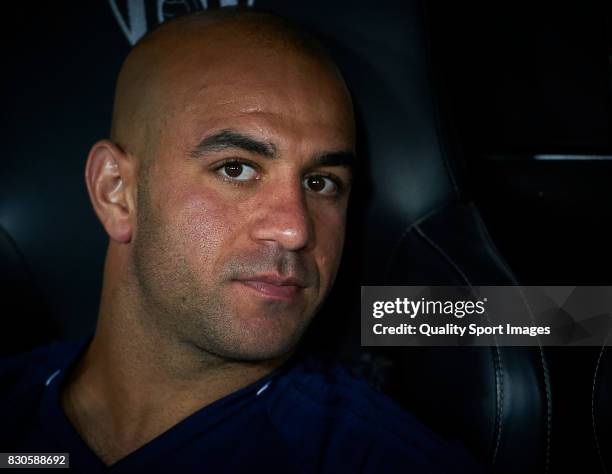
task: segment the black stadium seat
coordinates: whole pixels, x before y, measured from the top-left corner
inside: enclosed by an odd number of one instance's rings
[[[612,445],[612,362],[609,347],[601,348],[596,365],[593,383],[592,402],[592,417],[593,429],[598,457],[601,464],[602,472],[612,472],[612,450],[608,447]]]

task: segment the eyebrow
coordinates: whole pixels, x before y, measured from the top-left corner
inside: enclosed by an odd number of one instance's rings
[[[196,146],[190,153],[192,157],[197,158],[206,153],[215,152],[232,148],[237,148],[242,150],[269,158],[276,158],[276,148],[274,144],[261,141],[244,134],[236,132],[232,130],[226,129],[205,138],[201,141]]]
[[[277,148],[273,143],[262,141],[230,129],[225,129],[201,140],[189,154],[194,158],[198,158],[203,154],[235,148],[241,149],[245,151],[273,159],[277,159]],[[339,166],[351,169],[355,168],[356,157],[354,152],[348,150],[325,153],[315,156],[313,166]]]
[[[314,166],[336,166],[345,167],[350,169],[354,169],[356,164],[356,156],[354,152],[350,151],[340,151],[334,152],[326,153],[319,155],[314,159]]]

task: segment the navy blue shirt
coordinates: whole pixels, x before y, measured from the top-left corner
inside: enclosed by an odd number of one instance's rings
[[[302,357],[248,386],[204,407],[110,467],[106,466],[85,443],[65,416],[60,404],[60,388],[67,372],[86,346],[84,342],[54,344],[0,363],[0,452],[29,453],[69,452],[71,471],[91,474],[147,472],[186,473],[370,473],[387,472],[428,473],[457,472],[473,473],[481,471],[458,445],[445,442],[386,397],[339,366],[324,366],[312,357]]]

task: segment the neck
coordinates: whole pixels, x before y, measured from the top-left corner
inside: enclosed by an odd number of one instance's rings
[[[67,416],[84,439],[103,461],[110,464],[150,441],[199,409],[262,378],[284,362],[289,356],[269,361],[254,362],[230,361],[204,351],[188,343],[168,336],[143,323],[144,319],[139,310],[140,305],[121,290],[119,284],[113,288],[105,284],[95,336],[81,359],[77,363],[63,387],[62,404]]]

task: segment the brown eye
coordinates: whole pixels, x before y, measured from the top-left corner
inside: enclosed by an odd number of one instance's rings
[[[228,162],[217,168],[216,172],[227,179],[240,182],[245,181],[249,181],[258,179],[257,171],[251,166],[245,163],[237,162]]]
[[[305,178],[303,182],[303,186],[312,191],[321,194],[332,194],[336,193],[338,189],[338,185],[331,179],[327,177],[319,175],[311,176]]]
[[[322,177],[310,177],[308,178],[307,179],[307,186],[314,191],[318,192],[324,189],[325,187],[325,182]]]
[[[227,176],[234,178],[239,177],[243,170],[243,168],[242,164],[238,163],[229,163],[224,166],[224,170]]]

